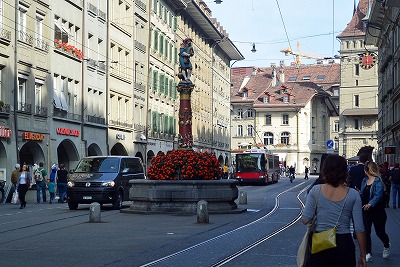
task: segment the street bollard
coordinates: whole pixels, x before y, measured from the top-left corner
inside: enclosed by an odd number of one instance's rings
[[[247,204],[247,192],[245,191],[240,191],[239,200],[239,204]]]
[[[197,223],[209,223],[208,202],[204,200],[200,200],[197,204]]]
[[[93,223],[100,222],[101,222],[101,205],[99,203],[95,202],[90,205],[89,214],[89,222]]]

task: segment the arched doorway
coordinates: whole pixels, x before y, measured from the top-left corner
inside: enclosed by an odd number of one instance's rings
[[[19,152],[20,163],[22,164],[26,164],[32,166],[34,163],[45,162],[45,157],[43,152],[42,149],[38,143],[33,141],[29,141],[22,146]]]
[[[155,155],[153,151],[151,150],[150,149],[147,153],[147,166],[150,166],[151,164],[151,160]]]
[[[144,161],[143,156],[141,152],[137,152],[135,155],[135,156],[140,158],[142,161],[143,163]]]
[[[94,143],[92,144],[88,147],[88,156],[101,156],[102,154],[102,152],[100,148],[97,144]]]
[[[218,158],[218,160],[221,166],[225,165],[224,164],[224,159],[222,155],[221,154]]]
[[[71,140],[66,139],[61,142],[57,148],[57,155],[58,165],[63,164],[65,164],[65,169],[68,170],[75,168],[79,160],[79,154],[74,144]],[[51,166],[54,162],[50,162]]]
[[[124,146],[120,143],[116,143],[112,148],[110,152],[112,156],[113,155],[124,156],[128,156],[128,153]]]

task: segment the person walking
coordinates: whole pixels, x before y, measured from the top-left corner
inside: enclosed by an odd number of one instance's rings
[[[15,170],[12,171],[11,176],[11,182],[13,185],[14,192],[16,190],[18,182],[18,178],[20,171],[20,164],[17,163],[15,166]]]
[[[376,234],[382,242],[384,246],[382,255],[384,259],[390,257],[390,247],[389,238],[386,232],[385,227],[387,219],[387,216],[383,199],[384,185],[380,177],[378,166],[375,162],[367,162],[365,165],[365,173],[366,177],[362,181],[360,193],[361,194],[363,217],[364,225],[366,232],[366,246],[366,258],[367,262],[372,261],[372,252],[371,235],[372,223],[374,226]]]
[[[50,197],[49,203],[52,204],[53,200],[54,202],[55,196],[55,192],[56,184],[54,180],[50,180],[48,184],[47,185]]]
[[[31,175],[26,164],[23,164],[18,176],[18,183],[17,190],[20,202],[20,209],[21,209],[25,208],[27,203],[25,197],[27,192],[30,187],[30,183]]]
[[[364,167],[365,167],[365,163],[368,159],[368,155],[365,153],[361,153],[359,156],[359,163],[356,165],[351,167],[349,171],[349,175],[347,183],[350,188],[355,188],[356,190],[360,190],[361,184],[365,176]]]
[[[392,187],[391,191],[391,195],[392,205],[393,209],[396,209],[396,198],[397,200],[397,207],[399,207],[400,209],[400,167],[399,163],[396,163],[394,168],[390,173],[389,181],[391,182],[391,187]]]
[[[304,179],[308,180],[309,178],[309,174],[308,176],[309,172],[309,169],[306,165],[305,167],[305,178]]]
[[[359,194],[355,189],[349,188],[344,184],[347,178],[347,164],[346,159],[338,155],[330,154],[327,157],[323,164],[321,171],[326,184],[320,184],[313,186],[307,197],[306,203],[302,215],[302,222],[306,225],[311,222],[314,216],[316,216],[316,232],[320,232],[331,229],[337,225],[336,234],[336,247],[329,249],[310,255],[310,267],[331,266],[352,267],[356,266],[356,252],[354,243],[352,237],[350,227],[354,217],[354,229],[356,233],[360,254],[357,267],[366,267],[366,239],[362,216],[361,201]]]
[[[44,163],[40,161],[39,166],[34,172],[34,176],[36,183],[37,199],[37,203],[40,204],[40,194],[42,191],[43,204],[47,203],[46,200],[46,181],[47,173],[45,169],[44,168]]]
[[[223,167],[223,179],[228,179],[228,172],[229,168],[227,164],[226,163]]]
[[[67,182],[68,172],[65,168],[65,164],[60,164],[60,168],[57,172],[57,186],[59,194],[59,198],[58,202],[63,203],[66,201]]]

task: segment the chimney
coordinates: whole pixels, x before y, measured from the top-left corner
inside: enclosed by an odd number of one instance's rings
[[[282,67],[279,69],[280,77],[279,79],[281,83],[285,83],[285,77],[284,68]]]
[[[272,81],[271,83],[274,88],[277,84],[277,82],[276,73],[275,66],[273,66],[272,69]]]
[[[257,69],[254,67],[253,66],[252,72],[252,76],[256,76],[257,72]]]

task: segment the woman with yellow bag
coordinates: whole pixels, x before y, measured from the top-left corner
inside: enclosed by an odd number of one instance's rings
[[[344,184],[347,178],[347,164],[346,159],[340,156],[332,154],[325,159],[321,172],[326,184],[323,184],[314,186],[309,193],[302,215],[302,222],[306,225],[313,221],[314,215],[316,227],[312,242],[312,251],[308,262],[303,266],[322,266],[327,267],[331,266],[352,267],[357,266],[362,267],[366,267],[366,240],[361,209],[361,199],[359,194],[355,189],[349,188]],[[354,226],[360,251],[360,255],[356,263],[356,252],[350,228],[354,218]],[[331,235],[329,239],[323,234],[327,233]],[[326,237],[328,240],[321,240]]]

